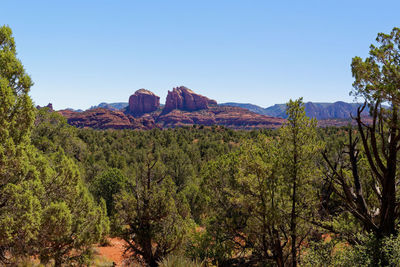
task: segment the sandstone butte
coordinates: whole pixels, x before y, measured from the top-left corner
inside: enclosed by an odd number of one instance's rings
[[[196,93],[185,87],[181,86],[169,91],[167,96],[166,103],[163,109],[160,108],[159,97],[150,91],[145,89],[141,89],[135,92],[129,99],[129,105],[126,109],[118,111],[101,108],[89,110],[82,112],[76,112],[68,110],[62,110],[58,112],[67,118],[69,124],[80,128],[88,127],[98,129],[137,129],[170,128],[182,126],[201,125],[209,126],[216,125],[220,125],[236,129],[271,128],[278,128],[286,120],[279,118],[271,117],[255,113],[243,108],[226,106],[218,106],[216,101]]]
[[[136,117],[139,117],[144,114],[149,113],[150,113],[159,109],[160,105],[160,97],[155,95],[154,93],[148,90],[144,89],[139,89],[141,90],[137,90],[134,94],[130,96],[129,101],[129,105],[127,111],[127,113],[131,114]]]
[[[168,93],[165,106],[163,110],[164,114],[176,109],[188,111],[192,111],[204,109],[208,109],[210,105],[217,105],[217,102],[206,97],[195,93],[191,90],[183,86],[179,87],[175,87],[172,91],[168,91]]]

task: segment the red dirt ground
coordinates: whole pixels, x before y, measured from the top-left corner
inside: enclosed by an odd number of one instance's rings
[[[128,266],[125,261],[127,259],[127,255],[124,255],[125,248],[125,244],[126,244],[124,240],[117,238],[108,238],[109,244],[111,245],[107,246],[97,246],[96,249],[99,253],[100,256],[106,258],[111,261],[113,261],[116,265],[117,266]]]

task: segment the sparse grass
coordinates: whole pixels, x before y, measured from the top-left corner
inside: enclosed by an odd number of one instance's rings
[[[93,261],[92,260],[91,266],[96,267],[110,267],[114,266],[113,263],[114,262],[110,260],[105,257],[101,256],[96,256]]]
[[[196,261],[193,261],[183,256],[177,255],[169,255],[161,261],[159,263],[159,267],[202,267],[205,265],[202,263],[200,263]]]
[[[47,267],[44,265],[39,263],[38,260],[28,259],[20,259],[16,261],[11,263],[11,266],[24,267]],[[50,266],[49,264],[48,266]]]

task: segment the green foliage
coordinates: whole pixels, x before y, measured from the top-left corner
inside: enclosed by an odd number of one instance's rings
[[[37,113],[35,122],[35,126],[32,132],[31,139],[34,146],[45,153],[54,153],[61,147],[67,155],[81,161],[87,152],[86,144],[77,136],[77,129],[67,124],[67,120],[61,115],[56,112],[52,112],[47,108],[40,108]]]
[[[317,123],[316,120],[306,117],[304,104],[301,98],[294,101],[290,100],[287,104],[287,121],[279,131],[279,141],[280,155],[282,167],[282,173],[285,178],[285,188],[290,200],[290,216],[288,213],[288,219],[290,220],[291,252],[291,256],[292,266],[296,266],[298,262],[297,256],[301,248],[301,243],[307,236],[310,231],[310,225],[303,222],[312,221],[315,216],[315,208],[318,200],[314,185],[317,183],[318,171],[317,162],[322,146],[321,142],[318,139],[316,128]]]
[[[378,45],[370,45],[370,56],[364,60],[359,57],[354,57],[351,66],[354,79],[352,94],[365,100],[365,105],[359,108],[356,118],[357,130],[347,129],[348,139],[331,151],[324,154],[327,169],[325,173],[327,184],[335,198],[336,210],[328,220],[332,223],[327,229],[340,234],[350,242],[359,244],[358,236],[369,234],[374,245],[366,254],[370,256],[371,262],[366,265],[377,265],[388,266],[391,258],[385,251],[384,239],[398,235],[398,222],[400,214],[398,210],[398,157],[400,141],[399,99],[400,73],[400,28],[394,28],[390,34],[379,33],[376,40]],[[371,122],[367,123],[361,115],[367,103],[370,109]],[[353,250],[359,248],[352,245]],[[382,106],[389,104],[389,108]]]
[[[206,257],[214,259],[214,263],[223,264],[253,264],[257,263],[270,264],[275,263],[279,266],[286,264],[293,247],[289,248],[290,242],[295,244],[294,251],[297,256],[302,241],[306,238],[312,227],[310,222],[315,215],[315,210],[318,200],[316,191],[313,186],[317,182],[318,170],[316,164],[318,152],[321,147],[316,130],[316,122],[305,117],[304,109],[301,100],[288,103],[289,121],[280,129],[276,138],[259,135],[252,140],[242,141],[240,150],[219,157],[217,160],[209,162],[203,170],[203,179],[202,188],[206,197],[208,209],[207,214],[206,232],[195,236],[193,243],[189,245],[189,252],[199,257]]]
[[[108,232],[108,220],[106,216],[105,207],[100,207],[96,205],[81,178],[76,164],[64,154],[63,150],[59,148],[61,141],[68,136],[52,140],[52,145],[42,145],[44,154],[31,144],[31,136],[36,112],[28,93],[32,83],[30,78],[26,73],[21,63],[16,57],[15,44],[10,27],[2,26],[0,30],[0,205],[0,260],[5,264],[16,264],[32,256],[39,256],[42,262],[47,262],[52,258],[56,266],[69,262],[83,263],[90,255],[91,245],[99,241],[102,236]],[[36,129],[44,133],[49,130],[44,136],[61,136],[60,127],[56,130],[45,127],[39,119]],[[33,143],[39,147],[46,142]],[[60,117],[52,116],[59,121]]]
[[[2,247],[10,249],[13,251],[14,257],[26,256],[32,253],[32,249],[31,245],[37,236],[40,229],[41,209],[40,203],[31,188],[36,186],[33,181],[27,181],[16,184],[18,185],[8,183],[2,191],[1,200],[4,204],[0,209],[0,238]]]
[[[353,94],[356,96],[360,96],[370,103],[374,103],[378,101],[382,103],[387,102],[391,104],[399,105],[400,95],[400,91],[398,90],[400,82],[400,60],[399,56],[400,46],[400,29],[395,27],[390,34],[379,33],[376,39],[380,46],[371,45],[369,54],[371,56],[363,60],[359,57],[354,57],[351,64],[353,77],[355,78],[353,85],[354,89]]]
[[[138,159],[138,164],[135,177],[130,180],[130,185],[121,193],[116,197],[115,214],[118,223],[121,227],[119,235],[129,244],[129,249],[135,254],[143,257],[136,260],[142,260],[150,266],[157,266],[157,262],[170,253],[178,249],[181,243],[182,243],[191,224],[190,216],[185,211],[184,205],[176,195],[176,189],[171,178],[166,172],[166,168],[159,160],[158,154],[154,149],[151,151],[143,152]]]
[[[24,256],[30,252],[29,242],[34,239],[37,233],[40,215],[40,204],[34,193],[41,190],[41,186],[35,168],[29,164],[30,158],[34,156],[34,150],[29,141],[30,132],[34,122],[35,111],[28,93],[32,83],[30,78],[26,73],[21,63],[16,57],[15,42],[10,28],[3,25],[0,29],[0,197],[0,222],[1,226],[0,235],[0,260],[7,262],[11,258],[6,254],[10,251],[19,256]]]
[[[306,118],[302,98],[287,104],[288,121],[278,130],[235,131],[221,127],[191,127],[163,130],[156,129],[148,131],[74,129],[61,115],[46,108],[35,110],[28,94],[32,83],[16,55],[15,43],[10,28],[3,26],[0,31],[0,259],[3,264],[16,265],[28,262],[30,257],[39,258],[42,264],[67,265],[90,265],[93,244],[102,241],[108,233],[112,219],[113,233],[126,241],[135,261],[151,266],[201,266],[207,264],[225,266],[358,266],[400,266],[400,241],[398,235],[398,151],[400,146],[399,109],[400,60],[399,56],[400,30],[396,28],[389,34],[379,34],[377,40],[380,46],[371,46],[370,57],[364,60],[356,57],[352,63],[354,94],[363,97],[370,106],[373,124],[362,124],[360,114],[356,119],[359,128],[316,128],[316,121]],[[329,241],[320,239],[321,232],[328,232],[333,238]],[[327,149],[323,154],[324,160],[320,157],[323,145]],[[382,104],[390,104],[390,109],[382,109]],[[187,258],[202,260],[202,264]]]
[[[65,263],[73,261],[78,262],[85,262],[91,257],[91,245],[100,241],[109,230],[109,224],[105,208],[97,206],[95,202],[80,178],[76,165],[60,151],[53,155],[51,161],[53,170],[48,180],[43,181],[46,193],[42,196],[43,206],[43,210],[41,230],[38,237],[37,242],[38,253],[42,262],[47,263],[50,259],[54,259],[56,263]]]
[[[389,266],[399,266],[400,258],[399,250],[400,246],[400,241],[398,237],[388,237],[381,240],[377,239],[373,233],[363,235],[361,234],[357,235],[358,243],[351,245],[340,239],[334,239],[327,241],[314,242],[310,244],[309,248],[304,251],[303,263],[302,266],[338,266],[342,267],[351,266],[386,266],[382,261],[376,261],[377,255],[382,252],[385,254],[385,257],[388,261]]]
[[[0,185],[2,187],[8,183],[17,183],[23,179],[27,173],[29,166],[25,163],[27,162],[32,149],[29,145],[29,136],[34,119],[35,113],[30,97],[28,95],[29,90],[32,83],[29,76],[25,72],[21,63],[16,57],[15,43],[12,35],[11,29],[3,25],[0,29],[0,126]]]
[[[93,181],[91,186],[91,190],[94,196],[99,200],[104,198],[107,209],[108,216],[113,216],[115,211],[114,208],[114,196],[124,190],[128,182],[127,179],[120,169],[112,168],[106,171],[99,176]]]

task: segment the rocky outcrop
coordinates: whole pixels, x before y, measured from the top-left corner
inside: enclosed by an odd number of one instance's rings
[[[76,112],[69,110],[62,110],[58,112],[67,118],[68,123],[73,126],[80,128],[109,129],[133,129],[146,130],[156,128],[170,128],[195,125],[206,125],[204,126],[221,125],[235,129],[272,128],[278,128],[285,121],[284,119],[271,117],[254,113],[242,108],[234,107],[224,107],[212,106],[207,109],[194,111],[174,110],[166,114],[159,115],[159,112],[148,114],[138,118],[120,111],[115,111],[103,108],[93,109],[82,112]]]
[[[156,95],[152,92],[148,90],[144,89],[139,89],[141,90],[137,90],[134,94],[130,96],[129,101],[129,105],[127,111],[128,113],[134,115],[132,116],[138,117],[144,114],[152,112],[160,108],[160,97]]]
[[[58,111],[60,114],[67,118],[67,122],[71,125],[80,128],[88,128],[86,127],[97,129],[138,129],[145,130],[152,129],[157,127],[153,118],[136,118],[130,115],[127,115],[120,111],[115,111],[107,109],[101,108],[97,109],[93,109],[82,112],[76,112],[69,110],[64,110]]]
[[[194,111],[204,109],[208,109],[210,105],[217,105],[217,102],[206,97],[195,93],[191,90],[183,86],[175,88],[173,90],[168,92],[165,106],[163,110],[163,115],[175,109],[187,111]]]
[[[157,122],[163,127],[168,128],[172,128],[182,126],[187,126],[196,124],[199,125],[212,125],[216,124],[215,115],[211,112],[205,111],[199,112],[201,111],[195,111],[191,112],[179,110],[175,109],[170,112],[163,114],[157,118]]]
[[[38,105],[36,107],[37,109],[48,108],[49,111],[52,112],[54,111],[52,103],[48,103],[48,105],[47,105],[43,107],[42,107]]]

